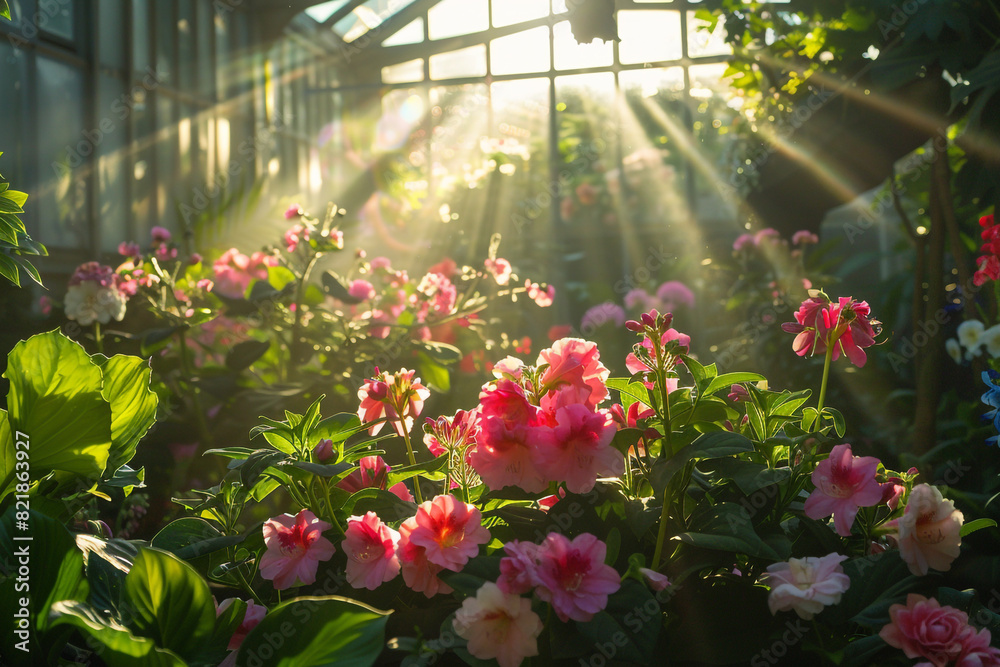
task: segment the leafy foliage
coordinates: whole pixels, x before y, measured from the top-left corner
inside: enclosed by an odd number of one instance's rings
[[[21,286],[20,271],[24,271],[29,277],[41,286],[42,282],[37,270],[25,256],[43,256],[48,254],[46,247],[31,238],[19,216],[24,212],[23,207],[27,199],[27,194],[10,189],[10,185],[0,173],[0,275],[15,285]],[[0,6],[0,15],[10,18],[9,9],[4,1]]]

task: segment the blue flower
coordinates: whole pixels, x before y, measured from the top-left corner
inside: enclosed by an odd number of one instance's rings
[[[982,373],[982,378],[988,389],[981,397],[981,401],[992,409],[983,415],[984,419],[993,421],[994,428],[1000,433],[1000,386],[996,382],[1000,377],[1000,372],[992,370],[987,370]],[[996,435],[986,440],[987,444],[999,444],[997,439],[1000,439],[1000,435]]]

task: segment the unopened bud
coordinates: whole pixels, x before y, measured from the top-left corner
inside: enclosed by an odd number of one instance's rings
[[[328,439],[323,439],[315,446],[313,452],[317,460],[321,463],[325,463],[334,457],[334,450],[332,440]]]

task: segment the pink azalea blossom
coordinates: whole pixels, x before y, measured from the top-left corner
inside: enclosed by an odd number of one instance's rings
[[[434,313],[443,316],[451,313],[455,306],[457,298],[457,289],[448,277],[440,273],[428,273],[421,280],[417,287],[418,291],[430,299],[430,304]]]
[[[454,590],[437,576],[445,568],[428,560],[425,548],[410,541],[411,532],[420,529],[415,516],[403,521],[400,526],[397,547],[397,553],[404,582],[411,590],[423,593],[428,599],[440,593],[446,594]]]
[[[816,488],[805,502],[804,509],[806,516],[813,519],[820,519],[833,514],[835,527],[839,536],[848,537],[851,533],[851,527],[860,507],[867,507],[880,504],[883,492],[875,478],[879,461],[873,457],[853,457],[850,445],[843,444],[834,447],[827,459],[819,463],[812,473],[811,478]]]
[[[361,279],[353,280],[348,288],[349,294],[356,299],[363,300],[373,299],[376,295],[375,289],[371,283]]]
[[[798,230],[792,237],[792,241],[793,245],[819,244],[819,239],[818,235],[808,230]]]
[[[585,335],[593,332],[602,326],[609,325],[617,328],[623,326],[627,318],[624,309],[620,306],[611,302],[604,302],[588,309],[584,314],[581,320],[580,326]]]
[[[565,337],[569,337],[573,329],[572,325],[566,324],[561,325],[554,325],[550,327],[547,336],[550,341],[553,342]]]
[[[885,504],[892,510],[896,510],[902,496],[905,491],[905,487],[899,478],[894,477],[879,485],[883,494],[881,502]]]
[[[424,549],[427,560],[433,564],[455,571],[460,571],[470,558],[478,554],[479,546],[490,541],[490,532],[482,526],[482,518],[479,509],[473,505],[462,502],[452,495],[440,495],[419,505],[415,518],[416,524],[409,533],[409,542]]]
[[[544,291],[538,283],[534,283],[529,280],[525,280],[525,287],[528,297],[535,301],[539,307],[547,307],[552,305],[555,294],[555,290],[554,286],[550,285]]]
[[[792,558],[785,562],[776,563],[769,566],[763,580],[771,589],[768,599],[768,605],[772,614],[782,611],[794,610],[799,617],[805,620],[810,620],[827,606],[839,603],[843,594],[850,586],[850,578],[844,573],[840,563],[848,558],[835,552],[823,557]]]
[[[518,667],[525,658],[538,655],[537,639],[544,627],[540,618],[531,609],[531,601],[516,595],[505,594],[495,583],[487,582],[480,587],[475,596],[466,598],[461,608],[456,612],[453,626],[456,633],[468,641],[467,649],[471,655],[482,660],[495,659],[500,667]]]
[[[577,338],[566,338],[555,341],[551,347],[541,351],[535,365],[539,367],[544,364],[548,366],[539,377],[540,391],[544,391],[541,401],[542,408],[548,411],[547,400],[553,398],[556,391],[566,387],[571,388],[576,398],[573,402],[581,403],[592,409],[608,397],[609,393],[605,384],[611,372],[600,362],[600,355],[595,343]]]
[[[285,219],[290,220],[302,216],[304,212],[298,203],[294,203],[289,206],[284,213]]]
[[[522,360],[512,356],[507,356],[496,363],[493,368],[492,373],[498,379],[506,378],[516,381],[520,381],[525,364]]]
[[[359,468],[338,482],[335,486],[351,493],[355,493],[365,488],[374,488],[386,490],[388,478],[388,473],[391,469],[379,455],[362,457],[358,462]],[[414,498],[403,482],[399,482],[387,490],[406,502],[413,502]]]
[[[1000,648],[991,647],[991,632],[987,629],[982,629],[976,634],[966,636],[962,652],[956,663],[956,667],[1000,667]]]
[[[242,622],[234,632],[227,646],[228,650],[235,651],[241,646],[244,640],[251,630],[257,626],[267,613],[267,609],[265,606],[256,604],[252,599],[246,602],[246,608]],[[238,598],[227,598],[217,605],[217,616],[222,615]]]
[[[284,240],[287,252],[294,253],[301,241],[308,241],[310,237],[310,231],[304,224],[296,224],[287,230],[284,235]]]
[[[403,436],[404,428],[408,433],[413,427],[414,419],[420,415],[424,402],[430,395],[430,391],[420,383],[420,379],[414,377],[415,372],[404,368],[394,374],[383,372],[376,377],[365,381],[357,393],[360,401],[358,414],[363,423],[377,422],[384,417],[389,420],[397,434]],[[378,422],[369,427],[369,433],[373,435],[380,431],[385,422]]]
[[[537,585],[536,592],[541,599],[550,603],[561,621],[566,622],[570,619],[584,622],[590,620],[607,606],[608,596],[620,589],[621,579],[617,571],[605,564],[606,545],[593,535],[586,533],[580,534],[571,541],[559,533],[550,533],[538,549]]]
[[[755,248],[757,244],[754,235],[745,233],[736,238],[733,244],[733,249],[734,253],[739,253],[748,249]]]
[[[493,490],[508,486],[517,486],[530,493],[539,493],[547,487],[547,482],[538,471],[535,456],[540,449],[551,444],[552,439],[551,430],[544,422],[544,416],[538,408],[527,401],[520,386],[509,380],[504,379],[486,387],[480,396],[479,427],[475,448],[470,451],[469,461],[482,480]]]
[[[505,286],[509,283],[512,272],[512,266],[508,260],[501,258],[494,259],[486,259],[484,265],[486,270],[494,279],[498,285]]]
[[[121,242],[118,247],[118,252],[121,256],[135,259],[141,257],[141,250],[137,242]]]
[[[396,550],[400,534],[382,522],[374,512],[368,512],[363,516],[353,516],[348,519],[345,537],[341,546],[347,557],[346,574],[348,583],[353,587],[374,590],[383,583],[391,580],[399,574],[400,565]]]
[[[622,454],[610,444],[617,430],[608,411],[595,412],[581,404],[570,404],[557,410],[555,414],[555,425],[552,431],[552,445],[539,450],[536,460],[543,476],[551,480],[565,481],[568,490],[573,493],[587,493],[593,489],[599,477],[617,477],[624,474],[624,459]]]
[[[440,417],[436,420],[427,417],[425,428],[424,442],[431,454],[437,457],[449,451],[463,450],[469,446],[475,444],[479,428],[475,411],[468,411],[460,410],[452,417]]]
[[[295,516],[286,514],[267,520],[263,527],[264,540],[267,550],[261,559],[259,571],[262,578],[272,581],[275,589],[280,590],[286,589],[298,583],[311,584],[315,582],[319,562],[329,560],[335,552],[335,547],[321,534],[331,528],[330,524],[319,519],[309,509],[303,509]]]
[[[237,299],[242,297],[253,280],[266,280],[268,276],[267,266],[276,266],[278,258],[258,252],[250,256],[242,254],[235,248],[231,248],[222,254],[213,264],[213,269],[215,276],[215,291],[225,297]]]
[[[906,604],[893,604],[889,610],[891,622],[882,628],[878,635],[889,645],[902,650],[907,658],[925,658],[936,667],[943,667],[949,664],[962,664],[961,658],[967,647],[976,652],[980,650],[981,638],[977,641],[975,628],[969,625],[968,614],[951,606],[941,606],[939,602],[914,593],[909,593]],[[995,653],[991,660],[998,661]],[[999,664],[996,662],[986,662],[985,664]]]
[[[539,546],[533,543],[514,540],[503,545],[506,556],[500,560],[500,576],[496,583],[504,593],[519,595],[530,591],[538,584],[537,573],[538,561],[537,557]]]
[[[951,500],[945,500],[937,488],[927,484],[921,484],[913,487],[907,500],[903,516],[885,524],[890,528],[895,528],[900,554],[913,574],[919,576],[926,575],[930,568],[940,571],[947,571],[960,552],[961,538],[960,533],[964,517]]]
[[[637,309],[646,312],[657,306],[655,298],[644,289],[640,288],[634,288],[625,294],[624,301],[625,307],[629,309]]]

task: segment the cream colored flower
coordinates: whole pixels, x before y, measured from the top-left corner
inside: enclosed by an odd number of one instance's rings
[[[902,517],[889,523],[898,530],[896,536],[901,556],[913,574],[919,576],[927,575],[929,568],[946,572],[960,552],[961,539],[960,532],[964,517],[951,500],[945,500],[937,488],[927,484],[921,484],[914,487],[910,494]]]
[[[981,321],[975,320],[967,320],[958,325],[957,330],[958,341],[968,350],[975,355],[979,350],[983,343],[983,335],[985,330],[985,326]]]

